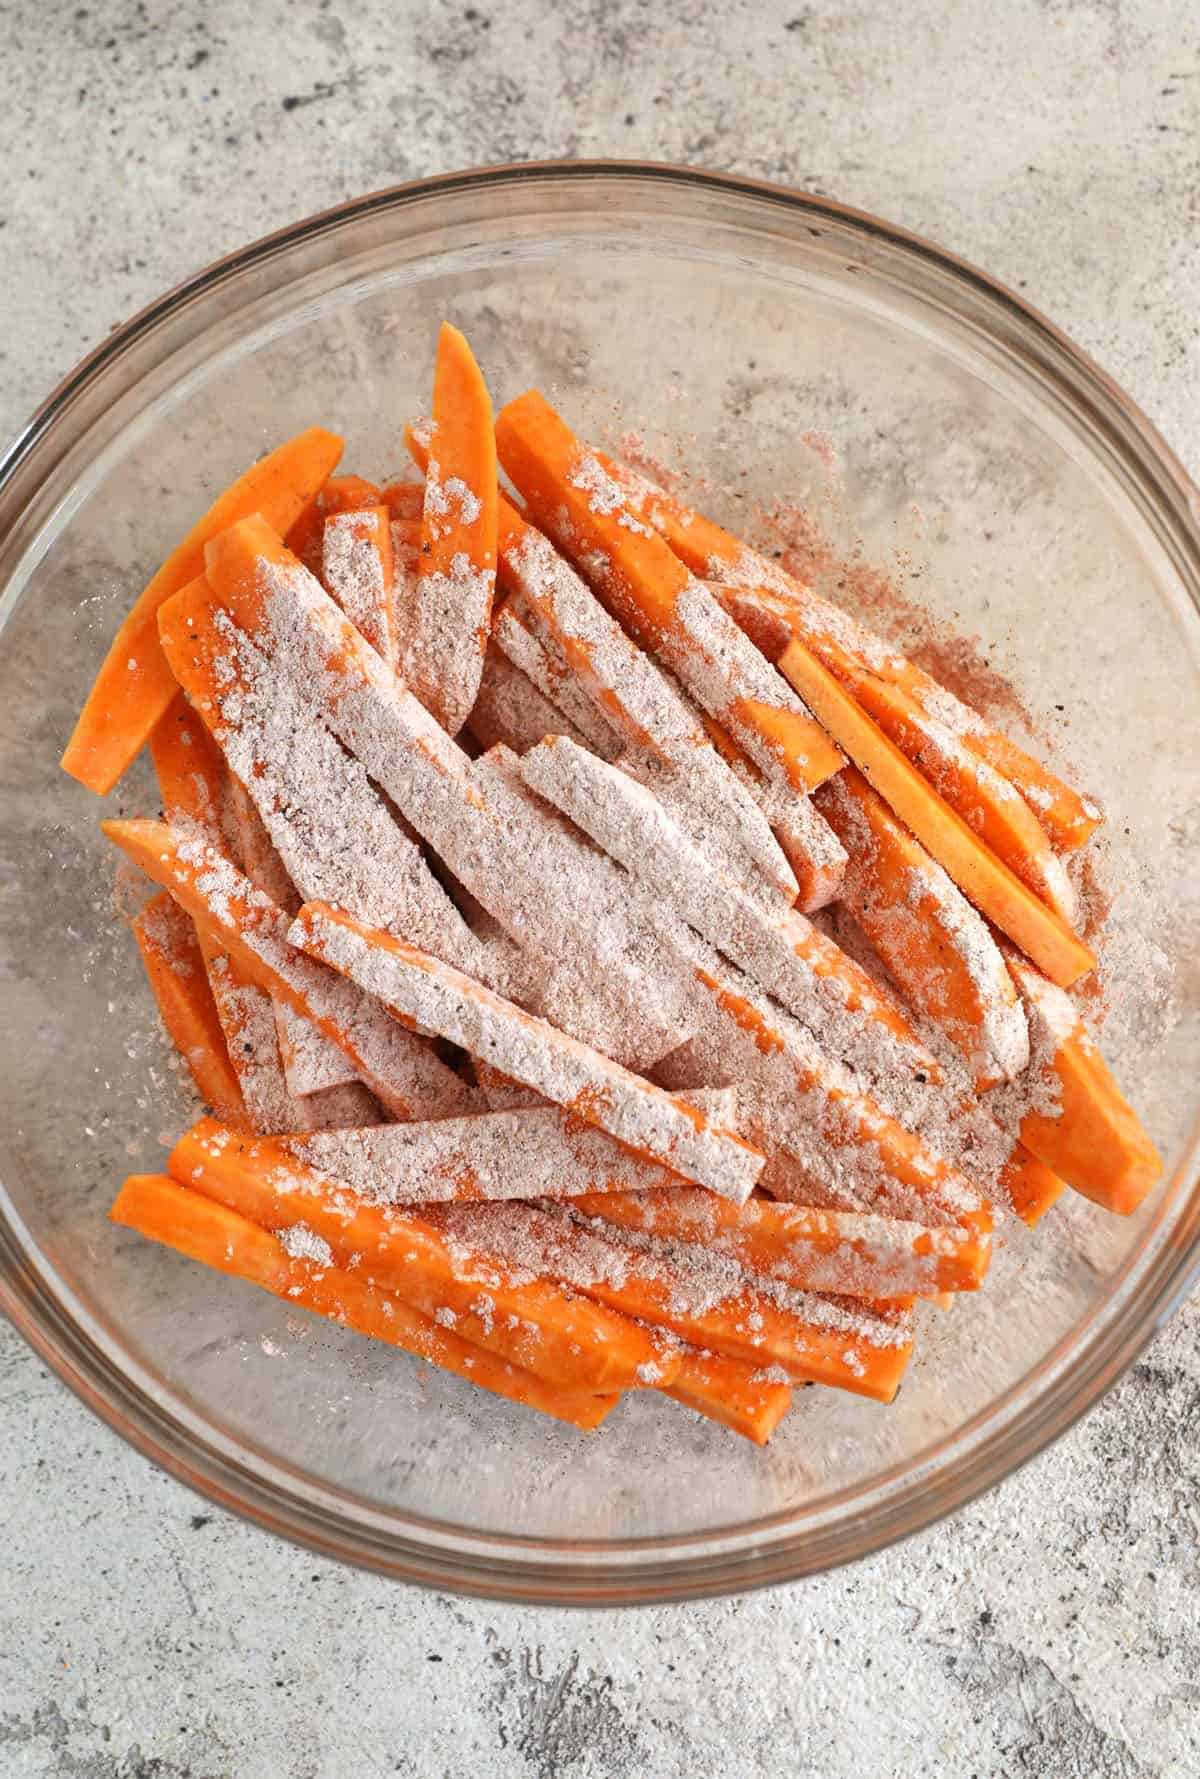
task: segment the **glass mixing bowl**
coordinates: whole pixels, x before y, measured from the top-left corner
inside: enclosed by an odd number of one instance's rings
[[[1080,352],[1014,296],[917,238],[810,196],[702,173],[649,166],[573,164],[469,173],[386,192],[299,224],[214,266],[128,323],[65,381],[10,451],[0,479],[0,759],[4,864],[0,956],[8,993],[0,1035],[0,1304],[45,1360],[128,1440],[197,1489],[288,1537],[401,1578],[507,1598],[621,1603],[737,1590],[846,1562],[936,1520],[1037,1452],[1110,1385],[1181,1299],[1196,1264],[1196,946],[1185,937],[1186,895],[1195,893],[1200,560],[1196,491],[1142,415]],[[803,1393],[768,1449],[759,1450],[643,1391],[594,1436],[578,1436],[143,1243],[104,1219],[123,1173],[154,1168],[190,1115],[114,897],[115,859],[96,829],[101,806],[56,767],[86,686],[129,599],[207,499],[267,445],[316,420],[347,434],[349,467],[372,473],[402,467],[401,424],[426,408],[435,325],[448,314],[470,335],[498,401],[538,382],[584,434],[612,438],[626,425],[688,441],[708,480],[703,504],[737,525],[757,500],[836,505],[862,563],[907,556],[920,598],[961,632],[988,638],[987,660],[1051,723],[1075,772],[1110,810],[1095,856],[1117,889],[1105,1049],[1168,1158],[1167,1178],[1136,1218],[1120,1223],[1069,1194],[1035,1236],[1005,1232],[986,1291],[923,1321],[917,1359],[891,1409],[816,1388]],[[156,795],[140,766],[109,800],[109,812],[153,813]]]

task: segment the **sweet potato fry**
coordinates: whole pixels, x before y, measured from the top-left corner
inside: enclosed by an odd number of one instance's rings
[[[254,803],[293,880],[304,894],[338,900],[374,923],[403,931],[438,952],[480,964],[470,930],[410,839],[403,832],[358,763],[348,759],[331,734],[307,711],[290,685],[217,603],[226,586],[261,572],[256,540],[265,528],[247,520],[210,544],[208,578],[169,600],[159,611],[160,632],[168,660]]]
[[[765,1445],[792,1404],[791,1384],[771,1375],[769,1370],[718,1354],[683,1348],[680,1370],[673,1384],[659,1387],[672,1399],[759,1445]]]
[[[658,1362],[665,1382],[676,1368],[652,1335],[620,1316],[567,1296],[543,1279],[503,1267],[484,1265],[442,1235],[428,1217],[376,1204],[295,1160],[280,1143],[245,1140],[211,1120],[201,1120],[172,1151],[167,1164],[173,1179],[274,1232],[301,1225],[327,1246],[332,1263],[352,1274],[366,1276],[471,1341],[552,1382],[576,1390],[640,1387],[640,1368]]]
[[[1123,1096],[1070,999],[1011,950],[1007,959],[1030,1019],[1035,1065],[1059,1103],[1052,1112],[1030,1109],[1020,1123],[1020,1137],[1025,1147],[1071,1187],[1102,1207],[1123,1216],[1133,1214],[1162,1173],[1162,1159]]]
[[[333,513],[326,519],[323,533],[322,578],[327,589],[369,643],[388,661],[393,658],[396,625],[393,552],[390,520],[385,506],[379,505]]]
[[[775,1281],[750,1280],[737,1265],[704,1249],[580,1220],[561,1209],[512,1203],[434,1207],[428,1217],[451,1239],[561,1279],[571,1289],[652,1326],[666,1328],[694,1346],[759,1367],[778,1367],[788,1379],[829,1384],[882,1401],[891,1401],[912,1351],[911,1327],[904,1315],[884,1316],[868,1307],[792,1291]]]
[[[979,1089],[1016,1078],[1028,1062],[1029,1044],[1024,1015],[1001,956],[985,924],[941,868],[857,771],[850,768],[820,794],[820,806],[850,854],[844,902],[910,1001],[930,1016],[967,1060]]]
[[[589,749],[603,758],[611,758],[619,745],[612,728],[577,684],[569,670],[558,666],[536,636],[522,622],[507,602],[494,616],[492,630],[495,643],[512,664],[525,674],[545,697],[563,712],[572,728],[581,734]]]
[[[933,1228],[900,1219],[772,1202],[755,1196],[738,1208],[701,1188],[676,1186],[672,1191],[620,1191],[575,1199],[575,1209],[601,1222],[694,1244],[736,1262],[748,1273],[777,1279],[793,1288],[882,1300],[979,1289],[991,1259],[991,1236],[962,1228]]]
[[[200,1095],[222,1119],[244,1130],[249,1122],[239,1080],[231,1061],[193,924],[164,891],[149,902],[132,924],[134,933],[165,1029],[185,1063]]]
[[[897,1012],[881,995],[863,991],[864,978],[849,965],[839,968],[840,953],[793,910],[770,915],[707,861],[648,789],[567,739],[552,736],[531,749],[518,764],[528,786],[564,813],[711,943],[719,948],[804,1024],[828,1052],[851,1062],[868,1076],[895,1065],[910,1073],[920,1070],[929,1077],[936,1066]]]
[[[1089,948],[992,853],[917,771],[840,684],[804,645],[793,639],[779,662],[782,672],[800,687],[864,776],[973,903],[1060,986],[1068,986],[1094,967],[1095,959]]]
[[[749,887],[761,884],[762,895],[794,902],[799,886],[754,799],[709,741],[705,723],[645,652],[624,632],[570,565],[502,497],[499,536],[500,580],[550,655],[581,690],[626,747],[625,768],[644,778],[669,776],[675,791],[672,808],[704,851],[722,861]],[[742,756],[727,742],[736,760]]]
[[[480,686],[467,726],[472,737],[486,750],[502,744],[520,754],[548,734],[567,734],[580,741],[584,738],[565,715],[492,643],[486,652]]]
[[[511,1107],[491,1107],[488,1112],[461,1117],[321,1131],[285,1140],[280,1149],[332,1180],[368,1197],[402,1206],[527,1198],[574,1198],[678,1186],[678,1176],[657,1164],[640,1160],[603,1132],[520,1088],[521,1101]],[[728,1122],[734,1113],[732,1090],[715,1089],[683,1096],[715,1122]]]
[[[1026,800],[984,759],[972,752],[953,731],[922,711],[913,698],[900,687],[865,673],[853,687],[855,700],[981,840],[1067,925],[1073,925],[1076,917],[1075,899],[1069,876]]]
[[[259,511],[278,532],[286,531],[330,474],[342,451],[342,440],[321,428],[311,428],[284,444],[245,472],[215,503],[152,577],[119,629],[89,695],[61,761],[64,770],[98,795],[107,795],[142,748],[178,689],[159,643],[157,616],[161,603],[202,572],[204,547],[209,539],[243,516]]]
[[[263,990],[249,980],[209,928],[200,925],[197,938],[229,1058],[236,1073],[250,1126],[264,1134],[306,1128],[310,1112],[296,1102],[283,1057],[283,1037],[277,1006]],[[241,832],[231,780],[221,754],[206,727],[179,692],[149,738],[166,822],[199,838],[234,860],[239,855]],[[314,1028],[309,1028],[316,1043],[327,1042]],[[336,1051],[341,1071],[350,1067]],[[290,1015],[300,1025],[299,1015]]]
[[[463,334],[446,322],[439,333],[434,379],[433,410],[423,508],[416,619],[398,666],[403,679],[449,733],[455,734],[466,720],[477,693],[488,637],[496,571],[497,473],[491,402],[483,378]]]
[[[268,1290],[292,1308],[302,1307],[364,1335],[398,1346],[485,1389],[586,1430],[596,1427],[618,1400],[617,1394],[576,1394],[549,1384],[465,1340],[368,1279],[306,1258],[306,1244],[297,1242],[298,1256],[280,1239],[233,1211],[163,1176],[143,1175],[127,1178],[109,1214],[112,1220],[217,1270]]]

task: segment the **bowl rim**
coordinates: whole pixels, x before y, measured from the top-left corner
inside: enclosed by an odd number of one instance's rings
[[[826,1496],[816,1509],[782,1510],[725,1532],[586,1541],[479,1532],[412,1512],[380,1510],[386,1529],[335,1519],[288,1485],[287,1467],[269,1459],[252,1469],[214,1435],[180,1439],[181,1419],[131,1378],[21,1263],[16,1229],[0,1213],[0,1309],[59,1378],[126,1441],[201,1495],[311,1550],[403,1580],[475,1596],[520,1602],[586,1606],[644,1604],[718,1596],[791,1580],[873,1554],[929,1526],[1010,1475],[1070,1428],[1124,1373],[1186,1296],[1200,1273],[1200,1225],[1187,1242],[1162,1242],[1156,1291],[1138,1326],[1121,1329],[1115,1314],[1070,1375],[1069,1400],[1064,1394],[1064,1366],[1049,1355],[1050,1384],[1023,1409],[1010,1405],[1021,1383],[933,1447],[897,1497],[874,1503],[889,1473],[847,1493],[866,1501],[854,1554],[826,1550],[812,1523],[840,1497]],[[834,200],[769,182],[680,165],[618,158],[500,164],[404,182],[317,212],[237,249],[172,287],[114,330],[59,382],[0,456],[0,541],[4,534],[5,490],[82,394],[115,360],[192,302],[289,249],[372,215],[405,206],[539,179],[560,185],[595,178],[633,186],[639,181],[684,192],[749,197],[791,219],[820,219],[902,251],[1005,309],[1031,343],[1063,362],[1133,434],[1180,531],[1200,563],[1200,492],[1169,445],[1123,389],[1059,328],[1018,293],[917,234]],[[953,1478],[941,1477],[938,1501],[929,1508],[924,1485],[941,1449],[961,1442],[983,1421],[994,1423]],[[1200,1142],[1193,1139],[1171,1193],[1195,1188]],[[1077,1341],[1081,1327],[1111,1311],[1114,1292],[1059,1344]],[[71,441],[41,471],[46,479]]]

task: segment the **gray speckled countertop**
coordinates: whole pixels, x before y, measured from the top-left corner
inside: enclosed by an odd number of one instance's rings
[[[947,1525],[845,1573],[737,1602],[601,1616],[496,1608],[402,1590],[273,1542],[161,1476],[88,1415],[6,1329],[0,1330],[0,1775],[95,1779],[316,1779],[325,1775],[632,1776],[789,1775],[794,1779],[1000,1779],[1193,1779],[1200,1770],[1200,1317],[1193,1303],[1103,1405],[1053,1450]],[[1200,42],[1194,0],[911,0],[908,5],[755,0],[524,0],[512,5],[259,0],[45,5],[0,6],[5,63],[0,249],[6,312],[0,339],[0,428],[9,432],[86,349],[163,288],[248,239],[336,200],[417,175],[505,159],[605,153],[699,163],[797,183],[879,212],[956,250],[1028,294],[1134,392],[1188,464],[1200,465],[1200,338],[1195,300],[1200,283]]]

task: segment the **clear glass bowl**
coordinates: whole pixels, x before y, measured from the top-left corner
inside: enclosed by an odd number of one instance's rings
[[[0,956],[8,993],[0,1035],[0,1303],[48,1363],[127,1439],[205,1494],[311,1546],[410,1580],[511,1598],[622,1603],[737,1590],[847,1562],[934,1521],[1027,1459],[1107,1389],[1181,1298],[1195,1267],[1200,1206],[1195,1180],[1197,946],[1185,937],[1185,895],[1195,893],[1200,561],[1196,491],[1141,414],[1095,366],[1013,295],[918,239],[810,196],[696,172],[643,166],[569,164],[465,174],[384,193],[295,226],[213,267],[121,328],[60,387],[13,448],[0,477],[0,757],[4,864]],[[994,645],[989,658],[1065,736],[1070,763],[1111,812],[1098,852],[1120,886],[1106,1049],[1169,1159],[1168,1179],[1135,1219],[1122,1224],[1069,1195],[1035,1238],[1006,1234],[987,1291],[925,1321],[911,1374],[888,1411],[831,1391],[806,1391],[768,1449],[758,1450],[646,1392],[626,1402],[597,1436],[577,1436],[206,1272],[111,1228],[104,1213],[125,1171],[155,1167],[189,1114],[114,899],[114,857],[97,832],[98,803],[57,771],[57,758],[101,651],[134,592],[210,494],[264,447],[317,419],[346,432],[352,469],[401,467],[401,423],[426,405],[434,328],[448,314],[467,330],[499,400],[537,381],[593,436],[631,425],[697,442],[716,516],[741,514],[755,500],[811,498],[827,435],[841,463],[843,509],[868,561],[913,549],[923,601]],[[1168,1015],[1147,1025],[1137,997],[1176,964]],[[109,806],[152,812],[153,787],[136,771]]]

